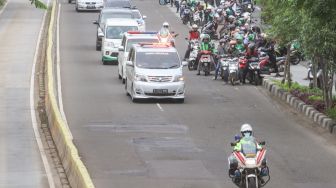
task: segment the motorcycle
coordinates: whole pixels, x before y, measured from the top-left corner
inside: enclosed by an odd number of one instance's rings
[[[197,66],[196,61],[197,56],[199,49],[198,51],[199,41],[197,40],[192,40],[189,42],[190,44],[191,51],[189,57],[187,61],[188,61],[188,68],[190,71],[193,70],[197,70]]]
[[[290,54],[289,61],[291,64],[296,65],[300,63],[300,60],[301,62],[304,58],[303,53],[298,50],[292,50]]]
[[[200,70],[204,72],[205,76],[209,75],[211,71],[213,68],[213,63],[212,52],[210,51],[205,50],[198,52],[201,53],[200,59],[199,62],[200,64],[201,62],[200,66]]]
[[[202,27],[201,32],[203,34],[208,34],[211,38],[212,39],[216,39],[214,40],[218,39],[218,37],[214,28],[214,23],[210,21],[211,22],[209,22]]]
[[[266,151],[265,147],[258,151],[255,145],[256,144],[252,144],[248,143],[249,144],[243,144],[241,150],[245,152],[234,151],[233,154],[237,160],[238,162],[238,169],[240,173],[240,177],[230,175],[228,176],[232,179],[233,183],[239,187],[252,188],[257,188],[264,187],[270,180],[270,176],[268,172],[266,176],[261,177],[261,172],[262,168],[265,168],[269,173],[269,169],[264,162],[265,160]],[[263,146],[265,146],[265,142],[260,142],[259,144]],[[231,143],[232,147],[236,146],[236,143]]]
[[[230,82],[233,87],[238,81],[240,81],[241,74],[240,76],[239,71],[238,59],[237,58],[232,58],[234,59],[230,59],[229,64],[229,75],[228,79]]]
[[[190,21],[191,9],[189,7],[185,7],[187,8],[184,8],[181,18],[184,25],[185,25]]]
[[[309,80],[309,87],[312,88],[313,88],[314,82],[314,75],[313,77],[314,73],[313,65],[311,62],[309,65],[308,72],[308,76],[307,76]],[[321,89],[322,89],[322,69],[318,69],[316,75],[317,83],[317,87]]]
[[[275,73],[275,69],[274,68],[271,64],[268,54],[264,52],[259,52],[259,56],[260,62],[259,64],[260,68],[260,73],[262,74],[266,74],[270,75],[271,73]],[[281,72],[283,72],[285,67],[285,63],[286,57],[276,57],[276,66],[278,67],[278,71]]]
[[[202,21],[200,16],[200,12],[199,11],[195,11],[192,16],[192,23],[189,25],[195,24],[199,26],[201,25]]]
[[[239,61],[240,74],[243,75],[243,72],[247,65],[247,64],[249,65],[248,70],[246,77],[248,79],[249,83],[254,83],[256,86],[261,84],[262,82],[261,72],[260,69],[259,58],[255,58],[255,57],[248,59],[244,58],[240,58]]]

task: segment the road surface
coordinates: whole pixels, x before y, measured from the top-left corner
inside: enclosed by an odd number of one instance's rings
[[[97,187],[134,188],[226,188],[235,187],[227,175],[227,158],[231,151],[229,144],[243,123],[247,122],[253,125],[257,137],[267,141],[269,151],[268,158],[272,179],[267,187],[316,188],[316,187],[335,188],[336,182],[335,139],[321,130],[310,129],[310,121],[305,121],[300,115],[271,99],[263,89],[249,85],[237,86],[225,85],[221,80],[214,81],[209,77],[199,76],[185,69],[187,89],[185,104],[176,104],[165,101],[152,101],[135,104],[126,96],[124,87],[118,79],[117,66],[104,66],[101,62],[101,52],[95,51],[96,26],[91,23],[99,14],[85,12],[77,13],[73,5],[64,1],[62,5],[60,26],[61,48],[61,73],[64,109],[76,146]],[[183,40],[189,29],[165,6],[160,6],[156,0],[134,0],[135,5],[147,16],[147,30],[158,30],[164,21],[168,21],[172,29],[180,34],[176,41],[179,52],[183,58],[187,43]]]
[[[30,81],[34,57],[35,49],[37,43],[39,32],[42,22],[44,11],[37,9],[27,1],[17,0],[9,0],[8,4],[0,15],[0,99],[0,187],[35,188],[44,188],[49,186],[46,174],[35,137],[32,124],[30,105]]]

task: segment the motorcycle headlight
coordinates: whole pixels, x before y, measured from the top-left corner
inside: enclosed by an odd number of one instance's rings
[[[108,47],[114,48],[112,47],[114,47],[114,43],[112,42],[105,42],[105,46]]]
[[[136,74],[134,78],[135,81],[138,81],[147,82],[147,80],[146,76],[142,75]]]
[[[175,75],[174,82],[177,82],[184,81],[184,77],[181,75],[177,75],[176,77]]]

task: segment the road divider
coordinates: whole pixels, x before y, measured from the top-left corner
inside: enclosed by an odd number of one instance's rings
[[[50,21],[48,29],[48,41],[46,56],[47,54],[47,60],[46,65],[47,69],[46,80],[47,87],[46,104],[46,111],[48,116],[49,126],[52,136],[56,146],[64,168],[69,181],[72,188],[94,188],[94,186],[90,176],[85,166],[79,156],[78,151],[76,147],[73,142],[72,136],[66,122],[61,114],[59,107],[57,104],[56,94],[55,87],[56,89],[55,80],[55,73],[56,73],[54,65],[55,50],[53,50],[54,46],[54,37],[55,27],[57,27],[55,20],[57,16],[56,12],[58,1],[54,0],[51,11]]]
[[[336,135],[336,126],[335,122],[324,114],[316,110],[312,105],[308,105],[306,104],[298,98],[285,91],[275,84],[272,80],[267,79],[263,79],[263,87],[267,89],[270,93],[272,95],[287,103],[289,105],[316,123],[322,128],[327,130],[331,133],[335,135]]]

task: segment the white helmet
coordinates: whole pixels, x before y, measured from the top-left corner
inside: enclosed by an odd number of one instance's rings
[[[192,29],[198,29],[198,26],[195,24],[193,24],[192,27]]]
[[[245,133],[250,133],[251,136],[253,132],[252,126],[249,124],[244,124],[241,126],[241,130],[240,130],[242,135],[244,136]]]
[[[169,28],[169,23],[168,22],[164,22],[163,25],[163,27],[168,28]]]

